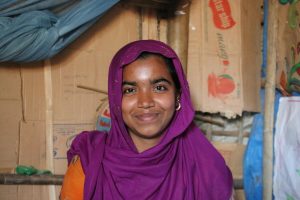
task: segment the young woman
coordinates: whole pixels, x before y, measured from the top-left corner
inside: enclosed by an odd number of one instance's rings
[[[128,200],[143,199],[167,200],[171,199],[204,200],[229,200],[232,195],[233,182],[231,173],[221,156],[205,137],[193,122],[194,114],[187,81],[182,70],[181,64],[177,55],[171,48],[162,42],[151,40],[142,40],[128,44],[117,53],[111,62],[109,74],[109,100],[111,116],[111,130],[107,133],[95,131],[91,132],[83,132],[76,137],[68,153],[69,168],[65,177],[61,194],[61,199],[83,199],[87,200],[94,199],[124,199]]]

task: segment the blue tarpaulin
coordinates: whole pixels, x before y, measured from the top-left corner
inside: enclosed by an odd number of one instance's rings
[[[255,114],[253,121],[249,139],[245,152],[243,164],[244,166],[243,180],[244,184],[244,189],[245,195],[247,200],[263,200],[263,141],[264,121],[264,117],[263,113],[265,101],[265,91],[263,88],[260,92],[261,102],[261,107],[262,113]],[[274,122],[276,121],[276,117],[278,110],[279,100],[281,96],[280,92],[276,91],[275,95],[274,110]]]
[[[2,1],[0,4],[0,62],[8,61],[21,62],[26,62],[43,60],[51,57],[59,52],[78,37],[102,16],[108,10],[114,5],[120,1],[118,0],[39,0],[28,0],[26,1]]]

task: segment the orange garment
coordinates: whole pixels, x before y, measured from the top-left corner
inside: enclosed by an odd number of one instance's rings
[[[75,156],[72,160],[70,164],[64,177],[63,183],[60,196],[60,200],[82,200],[83,198],[83,193],[85,176],[82,168],[80,160],[78,156]]]

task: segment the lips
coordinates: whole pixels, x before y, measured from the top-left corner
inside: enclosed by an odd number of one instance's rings
[[[159,113],[155,112],[150,112],[152,113],[139,113],[134,115],[135,119],[141,123],[149,123],[153,122],[157,120],[159,116]]]

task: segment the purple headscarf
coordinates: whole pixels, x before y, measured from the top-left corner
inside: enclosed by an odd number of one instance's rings
[[[109,88],[108,92],[109,98],[111,117],[111,129],[109,134],[97,131],[80,133],[73,142],[71,148],[68,152],[68,162],[75,155],[79,155],[85,175],[84,196],[85,200],[95,199],[99,200],[122,199],[138,200],[145,199],[160,199],[167,200],[171,199],[204,200],[227,200],[231,198],[233,179],[230,171],[227,167],[222,157],[215,149],[196,126],[193,122],[194,112],[190,96],[188,84],[183,72],[179,58],[171,48],[162,42],[151,40],[143,40],[130,43],[117,52],[111,63],[109,73]],[[122,91],[122,74],[123,66],[133,62],[143,51],[161,54],[168,58],[172,59],[181,87],[181,95],[180,97],[181,109],[176,112],[169,126],[165,132],[159,144],[139,154],[127,131],[123,120],[121,111]]]

